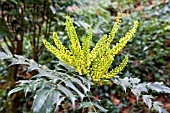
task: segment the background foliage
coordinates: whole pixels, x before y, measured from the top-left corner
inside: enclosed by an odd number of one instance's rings
[[[138,19],[140,23],[137,33],[135,35],[115,60],[113,67],[119,64],[122,59],[122,56],[128,52],[130,56],[129,60],[130,60],[125,70],[119,74],[122,77],[137,77],[144,81],[154,82],[157,81],[163,81],[166,85],[170,86],[170,33],[170,4],[168,0],[145,0],[141,1],[127,0],[117,1],[93,0],[89,2],[85,0],[81,1],[68,0],[64,1],[60,0],[58,1],[38,0],[34,1],[30,0],[2,0],[0,3],[0,25],[1,23],[0,32],[0,41],[1,45],[8,47],[12,54],[24,55],[25,57],[33,59],[41,64],[46,64],[50,69],[54,69],[57,59],[45,49],[42,43],[42,38],[46,38],[50,42],[52,32],[57,31],[62,42],[67,46],[69,42],[64,26],[65,16],[69,14],[72,18],[80,39],[88,31],[88,27],[92,26],[94,35],[93,34],[94,39],[93,42],[96,43],[99,38],[105,34],[109,33],[120,10],[122,10],[124,14],[121,25],[122,27],[116,35],[115,39],[112,44],[114,45],[124,34],[129,28],[134,20]],[[0,112],[12,112],[10,113],[21,112],[29,112],[32,104],[33,97],[29,94],[26,96],[29,98],[24,98],[23,93],[16,93],[20,96],[15,96],[7,99],[7,92],[14,87],[16,81],[25,79],[26,80],[30,78],[33,75],[37,73],[36,71],[31,73],[26,73],[26,68],[20,65],[11,67],[7,69],[7,65],[11,62],[7,61],[0,61]],[[102,103],[103,107],[108,109],[111,112],[147,112],[147,108],[143,107],[145,103],[139,103],[137,106],[135,97],[131,95],[130,91],[127,89],[128,94],[123,92],[120,86],[113,85],[94,88],[91,91],[95,97],[101,99],[106,98]],[[170,110],[170,100],[167,100],[170,96],[166,94],[157,95],[157,99],[164,102],[164,107]],[[61,112],[69,111],[67,104],[63,104],[62,107]],[[16,104],[11,104],[14,100]],[[154,92],[153,95],[156,95]]]

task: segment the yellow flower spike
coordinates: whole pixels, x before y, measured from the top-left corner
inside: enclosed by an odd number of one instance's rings
[[[118,54],[118,53],[122,48],[123,50],[123,48],[132,37],[136,31],[136,30],[138,26],[138,21],[135,21],[134,24],[133,28],[126,33],[125,35],[126,36],[122,38],[118,41],[120,42],[115,44],[117,45],[115,46],[108,52],[111,53],[112,56],[116,56],[114,55]]]
[[[84,36],[82,38],[82,49],[85,57],[87,54],[87,43],[86,45],[87,38],[88,37]]]
[[[115,36],[116,33],[119,27],[119,25],[121,21],[120,19],[122,15],[120,14],[117,19],[116,22],[113,27],[110,33],[109,34],[109,39],[108,37],[107,41],[109,45],[107,46],[109,46]]]
[[[80,55],[80,52],[81,48],[80,43],[78,38],[74,27],[70,17],[68,16],[66,16],[66,28],[69,38],[71,42],[71,48],[70,49],[73,54],[73,55],[78,56]]]
[[[72,59],[70,57],[71,53],[68,49],[67,51],[67,48],[64,47],[61,42],[58,38],[58,36],[56,32],[54,32],[53,35],[53,39],[55,44],[59,50],[62,55],[62,57],[63,57],[69,62],[65,63],[68,64],[72,66],[73,67],[74,67]]]
[[[86,49],[87,47],[87,55],[91,54],[90,53],[90,49],[92,42],[92,28],[89,28],[89,31],[86,44],[87,44]],[[89,59],[89,56],[88,57]]]
[[[99,56],[97,55],[101,55],[101,52],[104,53],[104,51],[102,51],[104,45],[106,45],[107,35],[104,35],[98,42],[95,46],[91,52],[91,62],[95,59],[97,59],[95,58]]]
[[[111,71],[110,72],[110,73],[105,75],[105,76],[102,77],[104,78],[108,78],[106,79],[112,78],[124,69],[124,68],[127,64],[128,60],[128,55],[126,55],[121,64],[115,68]]]
[[[56,32],[53,33],[53,38],[54,42],[58,49],[64,53],[67,49],[63,46],[61,42],[58,38],[58,36]]]
[[[82,50],[84,54],[84,56],[85,62],[84,60],[85,65],[84,68],[85,66],[84,73],[87,74],[89,73],[88,69],[89,71],[89,67],[91,63],[90,58],[90,49],[92,41],[92,28],[89,28],[89,30],[88,37],[85,37],[85,35],[82,39]]]
[[[57,57],[63,61],[59,50],[55,47],[49,43],[49,42],[44,39],[42,41],[47,49],[53,54]]]

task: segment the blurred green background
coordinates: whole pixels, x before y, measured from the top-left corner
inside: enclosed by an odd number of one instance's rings
[[[65,28],[65,19],[66,15],[71,16],[80,40],[85,35],[87,35],[88,28],[92,25],[93,31],[93,42],[92,46],[105,34],[110,32],[119,13],[122,11],[123,16],[119,31],[117,32],[112,44],[112,46],[131,28],[134,21],[139,20],[139,27],[134,37],[129,41],[127,45],[117,56],[111,68],[113,68],[120,63],[123,57],[127,54],[130,56],[129,61],[125,69],[119,76],[126,77],[137,77],[146,82],[150,82],[161,81],[168,86],[170,86],[170,0],[0,0],[0,51],[2,51],[2,46],[7,48],[14,54],[22,55],[30,59],[33,59],[40,64],[45,64],[53,70],[55,63],[58,59],[48,51],[47,51],[42,43],[42,37],[53,43],[51,36],[55,30],[58,34],[60,39],[66,47],[70,44]],[[35,73],[26,73],[25,68],[19,65],[7,67],[10,63],[7,59],[6,61],[0,61],[0,113],[30,113],[33,98],[30,93],[26,99],[21,91],[16,97],[7,98],[7,94],[10,89],[14,88],[15,84],[18,80],[28,79]],[[120,86],[116,86],[114,83],[109,86],[103,86],[92,90],[92,93],[98,98],[103,99],[102,103],[103,107],[108,109],[110,113],[147,113],[148,111],[145,105],[141,102],[137,105],[135,97],[128,91],[130,93],[124,93]],[[170,111],[170,95],[153,93],[153,95],[157,95],[157,100],[163,101],[165,108]],[[63,107],[60,112],[71,112],[67,107]]]

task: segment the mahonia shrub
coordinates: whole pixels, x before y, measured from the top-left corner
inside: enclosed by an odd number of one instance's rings
[[[75,108],[76,103],[79,99],[79,106],[78,111],[84,108],[93,107],[92,111],[97,112],[109,112],[98,103],[102,100],[97,99],[89,93],[92,86],[99,86],[111,83],[112,82],[118,85],[122,86],[125,92],[128,87],[136,97],[137,102],[140,96],[143,100],[146,105],[147,105],[149,110],[153,108],[160,113],[168,113],[166,109],[163,109],[162,105],[164,105],[159,101],[153,101],[154,97],[148,94],[150,90],[155,91],[159,93],[166,93],[170,94],[170,88],[164,85],[163,82],[145,83],[141,83],[139,78],[135,78],[127,77],[123,78],[116,76],[126,65],[128,61],[128,55],[126,55],[122,62],[117,67],[113,69],[109,72],[108,71],[113,61],[115,56],[127,43],[133,36],[137,29],[138,25],[138,21],[135,21],[133,28],[126,33],[124,37],[122,37],[117,44],[110,49],[110,44],[114,37],[120,23],[120,15],[117,19],[109,35],[104,35],[98,42],[91,51],[92,35],[92,30],[90,27],[89,31],[88,36],[82,38],[82,43],[81,45],[79,39],[77,36],[75,29],[71,20],[69,16],[66,17],[66,27],[71,43],[69,46],[69,49],[63,46],[61,42],[58,38],[57,33],[53,33],[53,37],[56,47],[52,45],[44,39],[43,42],[47,49],[51,52],[58,58],[63,62],[59,61],[58,66],[57,65],[53,71],[44,65],[40,65],[35,62],[24,57],[19,55],[12,55],[8,50],[4,48],[4,52],[0,52],[0,59],[2,60],[11,59],[11,65],[21,64],[27,66],[27,72],[32,72],[30,71],[37,70],[37,74],[33,76],[30,80],[20,80],[16,88],[12,89],[8,94],[9,96],[14,93],[23,90],[26,96],[28,92],[32,92],[34,95],[34,100],[32,105],[32,109],[34,113],[45,113],[50,112],[54,113],[58,111],[58,106],[65,102],[65,105],[68,101],[67,100],[71,101],[72,107],[71,109]],[[72,69],[78,71],[75,73]],[[69,68],[70,65],[73,69]],[[64,69],[60,67],[61,65]]]
[[[127,43],[133,36],[137,29],[138,25],[137,19],[134,23],[133,28],[126,33],[124,37],[122,37],[116,45],[111,48],[110,49],[110,44],[114,38],[119,26],[120,22],[121,22],[120,18],[121,16],[118,17],[115,24],[114,24],[113,28],[109,34],[110,35],[104,35],[98,42],[92,50],[90,49],[92,41],[92,31],[91,27],[89,30],[88,37],[84,36],[82,39],[82,43],[81,45],[72,22],[69,16],[66,16],[66,28],[71,44],[69,45],[69,49],[63,46],[57,35],[57,33],[53,33],[53,39],[55,43],[56,47],[52,45],[47,41],[43,39],[43,42],[47,49],[52,53],[59,59],[66,64],[69,65],[79,73],[79,75],[86,75],[91,77],[91,81],[95,84],[94,85],[100,86],[104,84],[109,84],[111,83],[109,79],[114,77],[116,75],[121,71],[123,70],[126,65],[128,61],[128,55],[126,55],[121,64],[114,69],[112,69],[108,74],[107,72],[111,65],[114,60],[115,55],[119,53]]]

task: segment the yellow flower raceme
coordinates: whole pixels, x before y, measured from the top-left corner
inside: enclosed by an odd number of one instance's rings
[[[82,50],[84,54],[84,59],[85,65],[84,63],[85,68],[83,70],[84,74],[87,74],[89,77],[89,73],[90,71],[89,70],[91,62],[90,57],[91,56],[90,53],[90,49],[92,41],[92,29],[90,28],[89,30],[88,37],[85,37],[85,35],[82,39]]]
[[[66,63],[71,66],[74,67],[75,67],[73,62],[72,58],[70,58],[71,53],[68,49],[64,47],[58,37],[57,33],[54,32],[53,35],[53,39],[55,43],[55,44],[59,50],[61,55],[62,55],[62,56],[67,62]]]
[[[66,16],[66,22],[65,26],[66,24],[66,28],[70,41],[71,41],[70,50],[72,54],[72,58],[77,71],[80,73],[78,74],[83,74],[82,71],[84,67],[85,61],[84,63],[84,58],[83,51],[81,49],[80,43],[76,33],[75,29],[71,20],[69,16]]]
[[[80,52],[81,48],[79,40],[76,33],[75,29],[71,20],[69,16],[66,16],[66,22],[65,26],[66,24],[66,29],[70,40],[71,42],[70,48],[71,47],[70,49],[73,54],[73,55],[78,56],[80,55]]]
[[[120,42],[115,44],[117,45],[115,46],[111,49],[111,52],[109,51],[111,54],[111,55],[115,56],[114,55],[118,54],[121,49],[126,45],[128,41],[132,38],[136,31],[138,26],[138,22],[137,19],[134,23],[133,28],[126,33],[125,35],[126,36],[122,38],[118,41]]]
[[[123,70],[126,65],[127,65],[128,59],[128,55],[126,55],[122,63],[118,66],[110,71],[111,72],[103,76],[103,78],[108,78],[106,79],[111,78],[116,75]]]
[[[101,38],[91,52],[90,49],[92,41],[92,31],[91,27],[89,30],[88,37],[84,36],[82,39],[82,48],[81,46],[74,27],[72,22],[69,16],[67,16],[66,19],[66,27],[69,38],[71,42],[68,49],[63,46],[61,42],[58,38],[57,33],[53,33],[53,39],[55,43],[56,47],[55,47],[45,40],[43,40],[43,42],[47,49],[57,57],[63,62],[73,67],[80,75],[85,74],[83,75],[91,76],[91,81],[95,84],[99,86],[104,84],[108,84],[111,82],[107,79],[109,79],[116,75],[121,71],[123,70],[126,65],[128,61],[128,57],[127,54],[121,64],[114,69],[111,70],[109,74],[107,71],[114,60],[114,56],[122,49],[133,36],[137,29],[138,25],[138,21],[135,21],[134,24],[133,28],[126,33],[124,37],[122,37],[119,41],[113,48],[109,48],[110,44],[112,41],[114,37],[116,32],[117,32],[120,21],[119,17],[116,21],[113,28],[109,34],[110,35],[105,35]]]
[[[55,47],[52,45],[47,41],[43,39],[43,42],[46,48],[53,54],[62,61],[65,62],[67,61],[64,61],[64,58],[63,60],[59,50]]]

